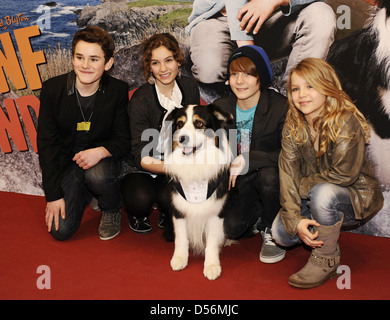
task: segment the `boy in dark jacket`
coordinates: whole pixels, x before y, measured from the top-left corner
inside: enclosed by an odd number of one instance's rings
[[[48,230],[56,240],[68,240],[78,229],[86,206],[90,203],[92,196],[96,197],[102,212],[102,218],[99,227],[99,235],[102,240],[107,240],[116,236],[120,230],[121,212],[120,214],[121,203],[119,182],[118,178],[120,166],[119,160],[130,150],[130,137],[127,111],[128,97],[128,88],[127,84],[106,74],[113,64],[114,42],[108,33],[97,27],[88,27],[75,33],[72,44],[72,54],[73,72],[50,79],[43,84],[40,99],[41,103],[38,122],[37,139],[40,166],[42,170],[43,186],[47,202],[45,219]]]
[[[267,88],[271,82],[273,76],[268,57],[264,50],[258,46],[250,45],[241,47],[232,52],[228,62],[229,83],[233,94],[221,99],[217,99],[214,103],[232,114],[234,118],[233,132],[237,132],[237,156],[231,165],[230,180],[230,193],[228,202],[226,206],[225,229],[228,238],[235,239],[261,231],[263,243],[260,255],[260,260],[265,263],[274,263],[283,259],[285,251],[275,245],[271,238],[270,231],[272,223],[280,208],[279,194],[278,158],[281,148],[281,136],[287,110],[287,101],[284,96],[271,89]],[[229,132],[230,144],[233,139],[231,132]]]

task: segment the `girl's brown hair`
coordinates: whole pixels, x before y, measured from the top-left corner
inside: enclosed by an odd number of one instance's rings
[[[167,33],[163,33],[159,34],[156,34],[147,39],[143,43],[144,47],[142,57],[142,66],[146,81],[150,75],[150,64],[153,50],[161,46],[165,46],[168,50],[172,52],[175,60],[180,64],[184,64],[184,55],[181,49],[177,40],[171,34]]]
[[[317,153],[317,158],[324,154],[330,141],[335,142],[341,129],[344,124],[344,115],[348,112],[353,114],[359,121],[363,130],[366,142],[369,142],[370,133],[370,129],[363,114],[357,108],[353,103],[350,98],[342,89],[341,84],[334,70],[328,63],[323,60],[315,58],[306,58],[296,65],[291,71],[288,79],[287,86],[289,109],[286,120],[286,125],[289,130],[288,137],[292,137],[297,144],[305,143],[310,137],[304,116],[299,109],[295,107],[292,98],[292,90],[291,77],[294,73],[303,79],[316,90],[325,96],[325,105],[320,115],[314,120],[313,125],[316,131],[320,132],[320,147]]]

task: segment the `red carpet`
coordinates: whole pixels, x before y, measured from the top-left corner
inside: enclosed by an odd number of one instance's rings
[[[304,290],[292,288],[287,283],[288,277],[302,267],[310,253],[302,247],[288,251],[283,261],[272,265],[262,264],[258,257],[261,244],[261,236],[241,240],[238,244],[223,249],[221,257],[222,273],[220,278],[214,281],[207,280],[202,273],[204,259],[190,256],[189,266],[184,271],[176,272],[171,270],[169,263],[173,250],[173,243],[167,243],[162,237],[162,231],[157,228],[157,214],[152,214],[153,232],[147,235],[139,235],[130,230],[127,223],[127,217],[123,214],[121,234],[110,241],[101,241],[96,233],[101,215],[87,207],[81,227],[73,238],[66,242],[56,242],[47,232],[44,222],[45,199],[42,197],[0,192],[0,299],[35,300],[79,299],[152,300],[224,300],[309,299],[390,299],[390,239],[355,234],[343,232],[341,238],[342,263],[351,269],[351,289],[338,289],[336,279],[330,280],[319,288]],[[42,275],[36,271],[41,264],[50,267],[51,289],[37,289],[37,279]]]

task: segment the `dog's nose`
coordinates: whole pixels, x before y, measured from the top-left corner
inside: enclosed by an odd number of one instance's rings
[[[181,135],[179,138],[179,142],[184,145],[186,145],[189,141],[189,136],[187,135]]]

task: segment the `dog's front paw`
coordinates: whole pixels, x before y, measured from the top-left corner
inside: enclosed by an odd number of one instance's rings
[[[188,262],[188,258],[176,255],[172,257],[170,264],[172,268],[174,271],[178,271],[183,269],[187,266]]]
[[[205,277],[210,280],[214,280],[218,278],[220,275],[222,270],[220,265],[218,264],[214,264],[205,266],[203,272]]]

